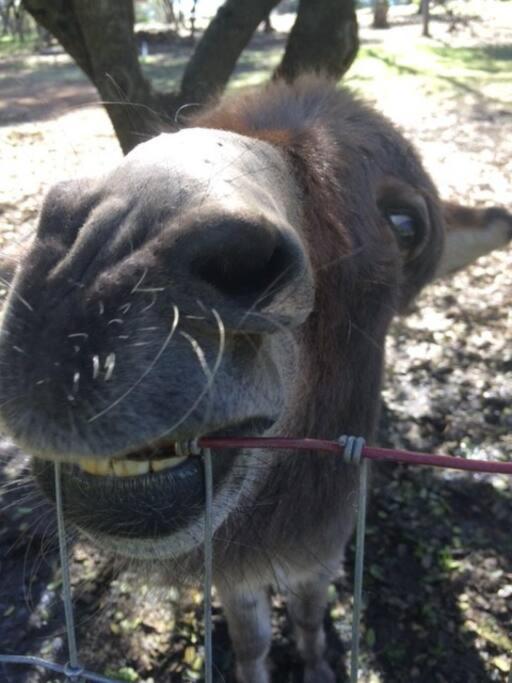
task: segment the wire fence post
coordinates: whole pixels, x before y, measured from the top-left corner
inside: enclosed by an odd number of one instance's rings
[[[368,475],[368,462],[362,457],[359,467],[359,484],[357,518],[356,535],[356,547],[354,573],[353,611],[352,626],[352,642],[350,672],[350,679],[351,683],[357,683],[358,677],[360,630],[362,603],[363,571],[364,567],[364,551],[367,501]]]
[[[56,505],[58,532],[60,558],[62,577],[62,598],[64,606],[69,662],[65,665],[67,680],[75,680],[79,683],[84,682],[81,676],[82,668],[79,663],[78,656],[72,599],[68,551],[63,509],[61,471],[61,464],[55,461],[54,465]]]
[[[203,458],[205,482],[205,514],[204,559],[204,644],[205,658],[204,662],[205,676],[205,683],[212,683],[213,677],[212,618],[213,544],[213,479],[211,451],[208,448],[203,450]]]

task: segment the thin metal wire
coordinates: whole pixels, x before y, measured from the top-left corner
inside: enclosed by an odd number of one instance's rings
[[[357,683],[358,677],[360,626],[362,607],[362,593],[364,561],[364,551],[367,501],[368,477],[368,461],[363,458],[359,466],[359,485],[357,519],[356,536],[356,549],[354,575],[353,613],[352,622],[352,638],[350,683]]]
[[[210,449],[204,449],[203,454],[203,459],[205,482],[205,526],[204,549],[204,648],[205,658],[204,662],[205,674],[205,683],[212,683],[213,677],[212,621],[212,597],[213,565],[213,544],[212,540],[213,532],[213,477],[211,453]]]
[[[67,541],[63,509],[61,473],[61,462],[54,462],[56,508],[60,557],[62,577],[62,598],[64,606],[68,651],[68,662],[72,672],[77,671],[81,669],[78,658],[78,653],[72,599]],[[79,676],[72,673],[68,678],[77,678],[80,683]]]
[[[86,681],[93,683],[120,683],[122,682],[83,669],[79,662],[72,599],[68,551],[63,506],[61,472],[61,465],[58,461],[54,463],[56,511],[61,569],[62,575],[62,598],[64,607],[68,650],[68,663],[60,665],[35,656],[0,655],[0,662],[4,663],[37,666],[64,675],[68,681],[79,683]]]
[[[78,676],[92,683],[123,683],[120,680],[107,677],[101,675],[84,669],[80,669],[76,671],[70,671],[69,665],[60,665],[35,656],[4,655],[0,655],[0,663],[17,664],[28,666],[40,667],[53,672],[65,675],[67,678],[72,680]]]

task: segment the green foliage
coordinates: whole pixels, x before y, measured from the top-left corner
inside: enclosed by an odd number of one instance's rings
[[[401,75],[404,92],[411,86],[424,92],[431,93],[457,94],[466,93],[477,99],[485,99],[500,102],[505,106],[512,104],[512,83],[510,79],[510,72],[512,64],[512,45],[504,45],[493,47],[454,47],[434,45],[422,43],[415,45],[395,41],[379,45],[362,45],[357,59],[344,82],[368,96],[368,90],[377,87],[397,75]]]
[[[455,70],[460,74],[466,74],[470,76],[480,71],[490,74],[510,73],[512,58],[512,44],[506,45],[490,46],[466,48],[463,47],[455,48],[447,46],[433,46],[428,49],[434,56],[437,62],[444,67],[446,66],[451,70]]]

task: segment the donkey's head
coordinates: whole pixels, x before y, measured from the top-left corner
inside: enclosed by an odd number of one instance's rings
[[[276,83],[261,94],[231,100],[200,116],[189,128],[142,143],[114,170],[100,179],[69,182],[55,187],[46,198],[36,238],[17,275],[8,304],[0,340],[1,383],[0,396],[2,424],[23,448],[37,456],[35,470],[44,488],[51,494],[50,460],[62,460],[66,513],[86,531],[123,553],[150,558],[188,553],[201,539],[203,484],[200,460],[175,453],[174,443],[199,436],[271,433],[335,437],[340,431],[372,436],[377,415],[384,338],[393,314],[404,307],[437,270],[443,242],[443,226],[437,193],[412,148],[388,122],[347,95],[317,80],[306,80],[292,87]],[[277,511],[282,481],[295,481],[294,496],[307,495],[320,526],[326,499],[337,485],[320,462],[311,470],[326,486],[315,492],[300,465],[283,456],[277,466],[264,455],[218,452],[214,454],[214,502],[216,530],[248,508],[264,491],[273,491],[272,510]]]

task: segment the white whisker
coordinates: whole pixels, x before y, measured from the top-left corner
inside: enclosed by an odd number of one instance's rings
[[[7,280],[0,276],[0,280],[12,293],[29,311],[33,313],[34,311],[33,307],[16,291],[12,284]]]
[[[205,396],[211,389],[211,386],[220,367],[225,347],[225,328],[221,318],[217,311],[214,309],[211,310],[217,322],[219,333],[219,343],[216,358],[212,369],[209,373],[211,379],[207,383],[193,403],[183,416],[169,428],[165,432],[166,434],[170,434],[176,430],[193,413]]]
[[[135,285],[132,289],[131,292],[132,294],[138,291],[139,286],[141,285],[145,278],[149,269],[145,268],[142,275]]]
[[[116,406],[120,403],[130,394],[134,391],[153,369],[164,352],[167,348],[173,337],[179,322],[179,309],[174,305],[173,307],[174,317],[170,332],[164,341],[160,349],[150,364],[134,384],[119,397],[104,409],[96,414],[88,420],[89,423],[93,422],[112,410]]]

